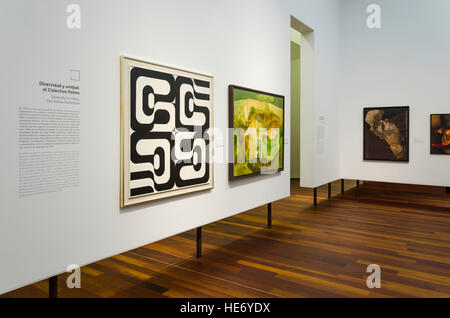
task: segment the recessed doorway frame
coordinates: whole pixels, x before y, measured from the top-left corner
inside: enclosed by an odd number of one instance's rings
[[[299,112],[294,112],[291,110],[291,129],[299,129],[299,140],[295,140],[291,139],[291,149],[299,149],[300,153],[298,162],[300,174],[299,175],[300,179],[299,186],[303,187],[314,188],[315,156],[316,151],[315,140],[315,116],[314,93],[315,51],[314,42],[315,34],[313,29],[291,15],[291,43],[294,42],[300,46],[300,82],[298,87],[300,94]],[[299,114],[299,118],[292,118],[292,113]],[[293,143],[299,143],[299,147],[293,147]],[[295,125],[296,119],[300,125]],[[291,84],[291,98],[293,88]],[[292,108],[292,97],[291,99],[291,106]]]

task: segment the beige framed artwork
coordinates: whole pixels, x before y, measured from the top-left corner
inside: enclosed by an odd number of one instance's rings
[[[122,56],[121,61],[121,192],[120,203],[122,207],[154,200],[213,188],[213,142],[212,138],[213,118],[213,77]]]

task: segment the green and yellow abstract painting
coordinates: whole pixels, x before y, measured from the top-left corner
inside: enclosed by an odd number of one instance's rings
[[[284,160],[283,156],[284,134],[284,97],[241,88],[231,87],[232,91],[234,140],[234,152],[233,177],[238,177],[271,172],[282,170]]]

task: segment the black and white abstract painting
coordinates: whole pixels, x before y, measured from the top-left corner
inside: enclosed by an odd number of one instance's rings
[[[122,146],[121,207],[134,204],[191,192],[213,188],[213,168],[212,164],[213,144],[211,133],[213,114],[213,81],[212,77],[124,57],[121,59],[122,103]]]

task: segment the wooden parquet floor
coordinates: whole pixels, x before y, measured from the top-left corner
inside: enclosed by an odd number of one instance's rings
[[[450,297],[450,194],[446,194],[443,188],[368,182],[360,185],[360,197],[355,197],[355,181],[346,181],[346,193],[340,195],[340,181],[332,183],[333,199],[327,201],[327,185],[318,189],[319,204],[314,208],[311,189],[298,188],[298,180],[291,183],[291,197],[272,203],[273,229],[266,228],[266,207],[260,207],[203,227],[203,258],[195,258],[196,234],[194,230],[109,258],[82,268],[82,288],[70,290],[65,285],[66,275],[59,276],[59,297]],[[46,280],[6,294],[0,297],[47,297],[48,285]],[[381,289],[368,289],[366,285],[366,269],[369,264],[378,264],[381,268]]]

